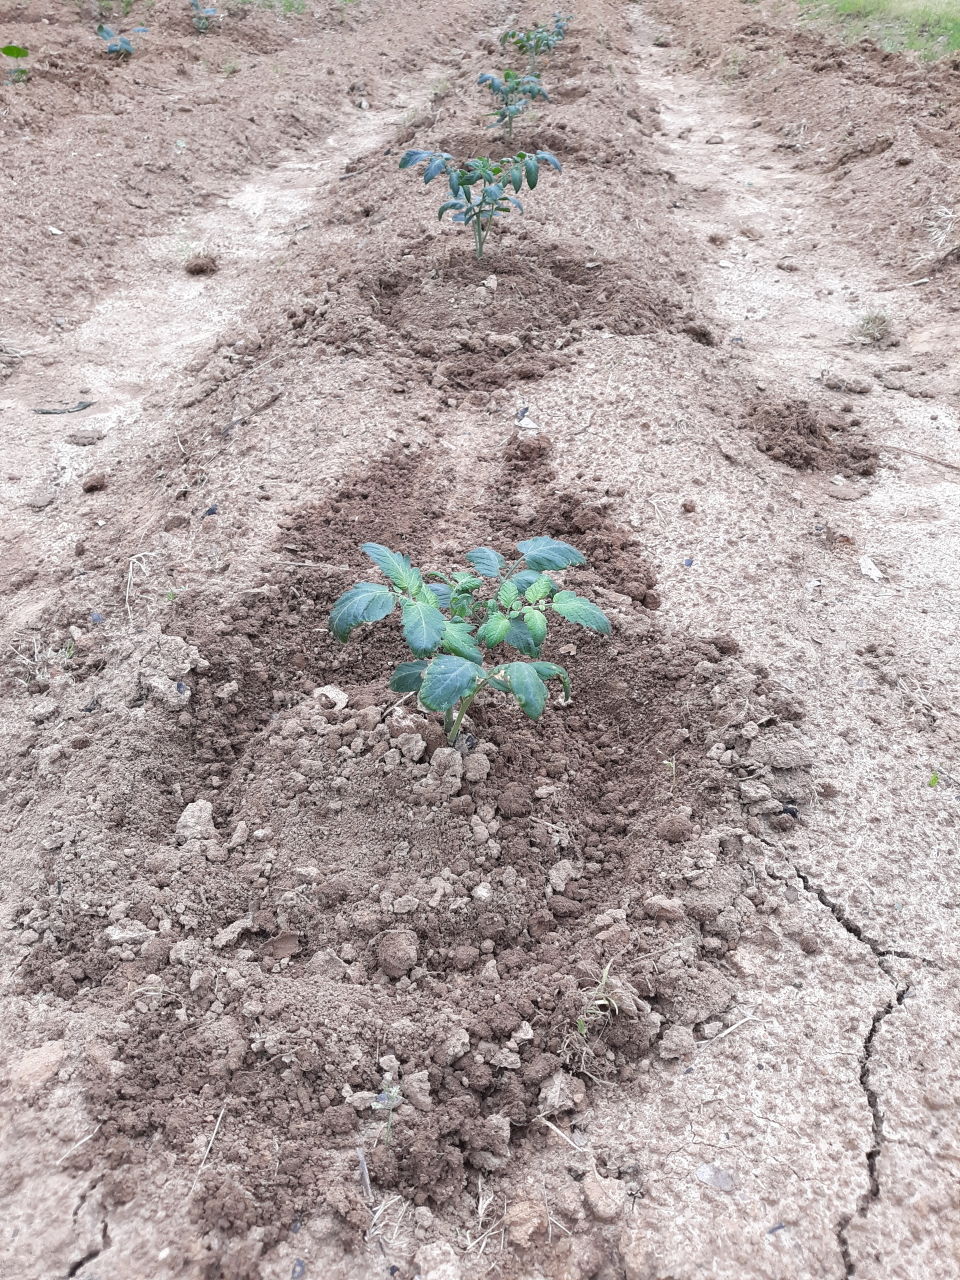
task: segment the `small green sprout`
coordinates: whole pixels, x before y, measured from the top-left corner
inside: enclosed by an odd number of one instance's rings
[[[135,49],[133,44],[127,35],[121,34],[105,24],[99,24],[95,32],[105,45],[105,52],[117,61],[124,61],[133,55]],[[137,27],[132,29],[133,33],[146,33],[147,27]]]
[[[938,770],[934,770],[931,775],[928,784],[929,787],[936,787],[939,785],[941,778]]]
[[[506,124],[507,137],[512,137],[513,122],[526,108],[531,102],[541,98],[547,100],[548,96],[541,83],[539,74],[521,74],[507,68],[502,77],[491,73],[481,74],[477,84],[486,85],[499,104],[490,114],[494,116],[494,127],[498,124]]]
[[[532,153],[521,152],[495,161],[489,158],[472,158],[459,168],[449,153],[418,150],[409,150],[402,157],[399,168],[406,169],[425,162],[424,181],[425,185],[441,175],[446,176],[453,199],[444,202],[437,213],[441,221],[445,213],[452,212],[452,221],[469,226],[473,232],[476,257],[482,258],[487,237],[495,219],[513,208],[523,213],[523,205],[510,192],[519,193],[524,184],[532,191],[538,183],[541,162],[561,173],[561,165],[550,152],[543,150]]]
[[[192,25],[197,32],[202,34],[207,33],[210,29],[212,22],[222,16],[215,7],[205,7],[200,0],[189,0],[190,7],[192,12]]]
[[[530,73],[536,73],[538,57],[550,52],[563,40],[571,19],[556,12],[550,26],[539,24],[530,30],[510,29],[500,35],[500,44],[505,47],[510,46],[528,58]]]
[[[13,44],[0,47],[0,53],[14,62],[13,67],[8,69],[9,82],[14,83],[21,83],[28,80],[30,74],[26,67],[21,65],[22,61],[28,57],[29,49]]]
[[[558,585],[548,572],[586,564],[583,554],[568,543],[547,537],[537,537],[516,544],[520,556],[511,563],[491,547],[477,547],[465,555],[471,569],[447,574],[414,568],[408,557],[373,542],[360,547],[391,583],[360,582],[341,595],[331,610],[330,625],[334,635],[343,642],[360,624],[378,622],[400,608],[402,632],[415,660],[399,664],[389,684],[393,691],[418,694],[422,707],[443,713],[448,742],[455,745],[466,713],[479,694],[489,687],[512,696],[529,719],[539,720],[547,703],[547,680],[558,679],[569,701],[571,680],[563,666],[539,660],[551,616],[561,617],[600,634],[610,634],[611,623],[594,603]],[[501,656],[503,648],[513,649],[532,662]],[[499,655],[485,666],[491,650]]]

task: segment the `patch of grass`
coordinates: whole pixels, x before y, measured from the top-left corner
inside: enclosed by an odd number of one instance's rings
[[[893,326],[890,318],[886,313],[877,311],[866,313],[859,318],[854,328],[854,335],[857,340],[865,344],[880,345],[884,343],[891,337]]]
[[[847,35],[853,40],[867,35],[885,49],[892,51],[913,51],[930,60],[960,50],[960,8],[955,0],[800,0],[812,16],[821,19],[838,18],[843,22]]]

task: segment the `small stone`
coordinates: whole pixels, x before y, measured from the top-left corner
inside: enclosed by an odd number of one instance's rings
[[[103,490],[107,487],[107,476],[103,471],[86,476],[81,483],[81,488],[84,493],[91,493]]]
[[[414,733],[402,733],[397,739],[397,745],[403,758],[412,763],[421,760],[426,750],[427,745],[425,740],[421,735]]]
[[[501,980],[497,964],[495,960],[491,958],[481,967],[479,976],[481,981],[489,983],[497,983]]]
[[[339,981],[346,977],[348,972],[347,965],[330,948],[323,948],[314,954],[306,964],[306,971],[329,980]]]
[[[653,918],[673,922],[678,921],[684,918],[685,910],[683,902],[679,899],[669,898],[664,895],[654,895],[644,901],[644,913]]]
[[[656,828],[656,832],[659,837],[670,843],[679,843],[689,840],[694,835],[694,827],[689,819],[680,815],[669,815],[660,820]]]
[[[216,832],[212,816],[212,804],[205,800],[198,800],[186,806],[176,826],[176,838],[179,843],[184,843],[190,840],[202,840],[215,838]]]
[[[593,1216],[601,1222],[614,1222],[620,1215],[626,1202],[626,1188],[619,1180],[601,1177],[597,1172],[592,1170],[586,1174],[581,1184],[581,1190],[585,1204]]]
[[[714,134],[706,138],[706,145],[722,145],[724,142],[722,135]]]
[[[505,1048],[498,1051],[490,1060],[490,1065],[505,1070],[519,1070],[521,1065],[521,1059],[517,1052]]]
[[[745,802],[751,804],[770,800],[772,796],[771,789],[765,784],[750,780],[744,780],[739,785],[740,798]]]
[[[459,1259],[452,1245],[441,1241],[435,1241],[422,1246],[415,1255],[415,1263],[418,1280],[462,1280],[463,1272]]]
[[[450,1065],[468,1053],[470,1048],[470,1037],[465,1028],[457,1028],[446,1039],[440,1053],[440,1058],[444,1065]]]
[[[479,783],[486,779],[490,771],[490,759],[481,752],[474,752],[464,757],[464,767],[463,776],[465,781],[469,783]]]
[[[95,427],[79,428],[67,434],[66,439],[68,443],[78,447],[89,447],[101,441],[104,437],[104,430]]]
[[[421,904],[419,899],[413,895],[407,894],[395,899],[393,903],[392,908],[395,914],[408,914],[418,909]]]
[[[42,723],[52,718],[60,709],[59,703],[49,698],[40,698],[32,701],[29,707],[29,717],[36,724]]]
[[[404,1098],[415,1108],[420,1111],[428,1111],[432,1109],[434,1104],[432,1099],[428,1072],[424,1069],[416,1072],[405,1074],[402,1081],[402,1090]]]
[[[551,1075],[543,1084],[539,1092],[538,1105],[543,1114],[548,1115],[576,1110],[582,1106],[586,1097],[586,1089],[583,1081],[561,1070]]]
[[[489,901],[493,895],[493,890],[491,885],[487,882],[482,882],[474,887],[471,892],[471,896],[478,901]]]
[[[659,1045],[659,1053],[661,1058],[668,1060],[691,1056],[696,1051],[696,1042],[692,1032],[689,1028],[677,1025],[668,1028],[661,1038]]]
[[[563,859],[554,864],[548,871],[548,882],[555,892],[562,894],[568,882],[579,877],[579,873],[572,862],[568,859]]]
[[[504,354],[518,350],[522,346],[520,338],[512,334],[506,334],[488,333],[486,338],[487,344]]]
[[[398,978],[406,974],[416,963],[418,956],[418,936],[410,929],[391,930],[381,938],[377,951],[378,964],[389,977]]]

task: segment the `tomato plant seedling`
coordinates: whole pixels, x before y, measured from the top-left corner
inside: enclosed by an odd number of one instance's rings
[[[521,74],[507,68],[501,77],[489,72],[479,77],[478,83],[487,87],[498,103],[491,113],[494,117],[494,124],[505,124],[507,136],[512,137],[513,121],[525,110],[529,103],[538,99],[548,100],[548,96],[541,83],[539,74]]]
[[[30,73],[22,63],[29,55],[28,48],[12,44],[0,48],[0,53],[12,60],[13,65],[8,71],[10,83],[21,83],[27,81]]]
[[[221,17],[216,7],[205,7],[200,0],[189,0],[192,13],[192,24],[196,31],[202,34],[208,32],[211,26],[211,22]]]
[[[512,47],[527,57],[530,72],[535,74],[538,57],[550,52],[563,40],[571,19],[556,12],[550,25],[540,24],[528,30],[510,29],[500,35],[500,44],[505,47]]]
[[[117,32],[113,28],[101,23],[96,29],[96,33],[105,45],[105,52],[118,61],[124,61],[134,54],[135,48],[128,36]],[[147,32],[148,28],[144,27],[132,28],[133,33],[139,34]]]
[[[389,684],[396,692],[416,692],[423,707],[443,713],[448,742],[456,744],[464,717],[476,697],[487,688],[511,695],[529,718],[538,721],[546,705],[548,680],[558,679],[569,700],[570,678],[563,666],[538,660],[552,618],[560,617],[602,634],[610,634],[611,624],[599,606],[570,590],[562,589],[549,572],[587,564],[581,552],[564,541],[542,536],[517,543],[518,558],[511,562],[491,547],[478,547],[465,554],[471,569],[445,573],[415,569],[408,557],[373,542],[360,547],[390,583],[359,582],[339,597],[331,610],[330,625],[334,635],[343,642],[360,625],[382,620],[399,608],[403,637],[415,660],[399,664]],[[530,661],[502,656],[503,649],[512,649]]]
[[[402,170],[425,162],[424,183],[428,184],[441,175],[446,176],[452,197],[440,206],[438,215],[441,220],[447,212],[451,212],[453,221],[469,226],[473,232],[476,257],[482,258],[485,244],[494,219],[515,209],[522,213],[523,206],[516,196],[525,184],[532,191],[538,182],[541,163],[561,173],[561,165],[550,152],[543,150],[532,153],[521,152],[497,161],[487,158],[472,158],[459,168],[449,153],[418,150],[408,150],[399,163]]]

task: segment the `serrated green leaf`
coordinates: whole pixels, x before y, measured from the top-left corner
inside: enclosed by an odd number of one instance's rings
[[[394,610],[395,597],[386,587],[378,583],[360,582],[341,595],[331,608],[330,623],[332,633],[343,642],[353,629],[362,623],[380,620]]]
[[[542,646],[547,634],[548,625],[544,614],[532,606],[526,606],[523,611],[523,619],[529,631],[534,642],[538,648]]]
[[[603,634],[611,634],[611,623],[601,609],[595,604],[571,591],[561,591],[551,600],[551,607],[561,616],[574,623]]]
[[[513,619],[510,623],[510,627],[504,639],[504,643],[516,649],[527,657],[538,657],[540,648],[534,639],[526,623],[520,619]]]
[[[508,580],[503,583],[499,589],[498,594],[498,599],[501,605],[506,609],[511,609],[516,603],[519,597],[519,590],[516,583]]]
[[[417,691],[421,687],[423,673],[428,664],[425,660],[411,662],[406,662],[398,665],[390,681],[389,687],[394,691],[402,693]]]
[[[409,557],[376,543],[369,542],[362,544],[361,549],[399,590],[413,594],[422,581],[421,573],[412,567]]]
[[[483,585],[482,579],[477,577],[473,574],[463,571],[458,571],[452,574],[452,580],[459,590],[464,591],[471,591]]]
[[[419,696],[424,706],[436,711],[448,711],[462,698],[473,691],[482,675],[482,669],[469,660],[451,655],[440,655],[432,660],[425,670]]]
[[[434,653],[439,646],[446,623],[442,613],[435,606],[419,601],[402,601],[402,622],[404,638],[411,651],[418,656],[424,656]]]
[[[492,578],[498,577],[506,563],[504,557],[494,549],[487,547],[478,547],[467,553],[465,558],[483,577]]]
[[[438,607],[443,610],[447,610],[451,607],[452,589],[446,582],[432,582],[429,587],[437,602]]]
[[[495,612],[489,616],[479,628],[476,637],[480,644],[492,648],[501,643],[509,633],[511,625],[510,621],[503,613]]]
[[[557,592],[557,586],[548,575],[540,574],[527,587],[524,592],[525,599],[532,604],[549,597]]]
[[[507,665],[501,674],[509,685],[511,691],[525,714],[533,720],[538,720],[542,714],[547,698],[547,690],[546,686],[532,663],[515,662]]]
[[[471,628],[461,622],[446,621],[441,644],[442,651],[461,657],[478,664],[483,663],[483,654],[474,637]]]
[[[561,569],[576,565],[586,565],[586,559],[581,552],[568,543],[547,537],[537,537],[517,544],[517,548],[524,555],[528,568],[540,571],[550,569]]]
[[[542,662],[533,662],[533,666],[544,681],[555,678],[561,680],[567,701],[571,698],[571,684],[569,675],[563,667],[557,664]]]

